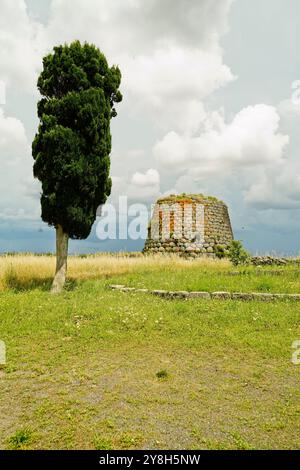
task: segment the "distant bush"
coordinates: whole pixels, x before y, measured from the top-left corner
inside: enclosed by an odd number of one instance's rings
[[[242,264],[246,264],[249,260],[250,259],[250,255],[244,248],[241,241],[237,240],[233,240],[230,245],[229,250],[229,258],[233,265],[237,266]]]

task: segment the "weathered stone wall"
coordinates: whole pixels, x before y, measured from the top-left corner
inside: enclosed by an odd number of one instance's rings
[[[153,214],[149,227],[148,234],[144,249],[144,253],[170,252],[177,253],[184,256],[194,257],[206,255],[209,256],[214,256],[216,252],[222,250],[226,253],[230,243],[233,239],[233,235],[227,207],[223,202],[211,197],[207,197],[200,195],[184,195],[180,196],[172,196],[165,198],[159,199],[154,207]]]
[[[252,256],[250,259],[250,263],[255,266],[283,266],[291,264],[294,264],[299,266],[300,262],[299,258],[283,257],[266,255],[262,256]],[[271,272],[273,271],[268,271]]]

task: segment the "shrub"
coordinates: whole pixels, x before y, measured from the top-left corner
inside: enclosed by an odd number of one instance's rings
[[[107,439],[102,437],[98,435],[95,435],[93,440],[94,446],[96,450],[112,450],[113,448],[112,442],[109,438]]]
[[[160,370],[156,373],[156,377],[161,380],[165,380],[167,379],[169,375],[167,371],[163,369],[164,370]]]
[[[214,252],[217,258],[221,259],[226,257],[226,247],[225,247],[222,245],[215,245]]]
[[[233,265],[237,266],[242,264],[246,264],[249,261],[250,255],[244,248],[241,241],[237,240],[233,240],[230,245],[229,250],[229,258]]]
[[[31,442],[33,434],[32,433],[31,429],[27,428],[17,430],[12,436],[8,438],[8,444],[9,448],[15,450],[24,448],[25,446]]]

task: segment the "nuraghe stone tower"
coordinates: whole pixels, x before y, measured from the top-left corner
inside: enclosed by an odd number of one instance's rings
[[[233,239],[233,235],[227,206],[222,202],[213,197],[208,197],[201,195],[184,195],[173,196],[173,195],[159,199],[154,206],[152,217],[148,229],[148,237],[145,244],[144,253],[156,253],[160,252],[175,253],[185,257],[214,256],[217,254],[227,254],[229,245]]]

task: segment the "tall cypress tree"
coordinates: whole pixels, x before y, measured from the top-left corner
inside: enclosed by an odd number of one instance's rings
[[[78,40],[68,45],[61,45],[54,48],[52,53],[43,58],[43,69],[38,79],[38,88],[42,96],[37,108],[40,124],[32,145],[32,153],[34,160],[33,173],[42,182],[41,207],[41,218],[56,229],[56,271],[51,292],[59,292],[64,286],[67,268],[68,239],[87,239],[95,220],[97,208],[100,204],[104,204],[111,191],[111,180],[109,176],[111,144],[110,119],[116,115],[115,104],[123,99],[119,89],[122,74],[117,66],[109,67],[105,57],[96,46],[86,43],[82,45]]]

